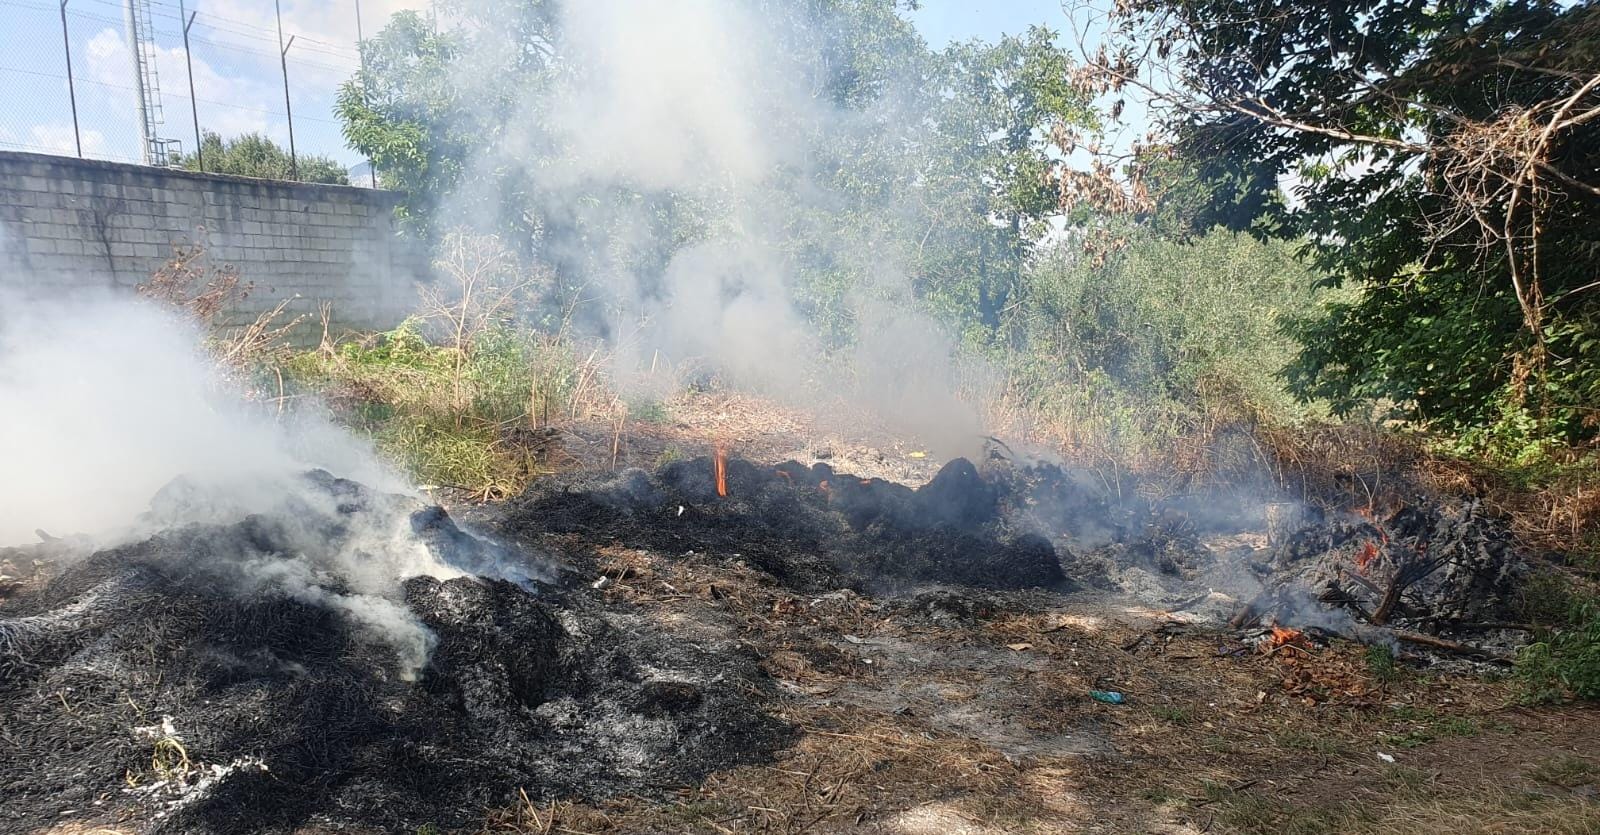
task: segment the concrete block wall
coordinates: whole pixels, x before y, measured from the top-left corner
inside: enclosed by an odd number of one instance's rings
[[[414,308],[416,282],[427,279],[427,257],[420,247],[399,235],[392,218],[397,195],[372,189],[291,183],[35,154],[0,152],[0,291],[44,298],[98,290],[129,292],[172,258],[174,245],[204,244],[211,264],[232,264],[253,290],[228,316],[231,321],[248,321],[287,298],[289,312],[315,318],[322,303],[331,305],[334,328],[390,328]]]

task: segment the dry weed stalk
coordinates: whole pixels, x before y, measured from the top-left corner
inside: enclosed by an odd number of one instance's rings
[[[150,280],[137,286],[136,291],[142,296],[184,312],[209,333],[212,357],[228,375],[246,377],[256,369],[270,367],[277,373],[276,362],[287,349],[287,335],[302,321],[303,317],[282,318],[290,300],[285,299],[242,326],[230,327],[222,322],[223,316],[241,306],[254,286],[242,280],[235,265],[213,263],[203,242],[207,231],[203,226],[196,229],[195,243],[174,243],[170,260],[153,273]],[[280,372],[277,383],[281,399],[283,386]]]
[[[524,270],[518,258],[499,237],[456,230],[445,235],[433,264],[446,280],[419,286],[420,314],[424,320],[442,323],[453,348],[462,353],[470,351],[473,342],[487,330],[510,321],[541,280],[542,276]]]
[[[465,383],[467,360],[477,340],[487,331],[511,321],[536,284],[536,275],[524,271],[516,256],[498,236],[455,230],[445,235],[433,264],[444,280],[418,285],[420,319],[441,324],[454,355],[451,388],[451,404],[459,428],[468,406]]]
[[[246,299],[254,285],[242,282],[237,267],[231,263],[213,264],[204,242],[207,230],[202,226],[196,229],[193,243],[174,243],[168,261],[154,272],[149,281],[136,285],[136,292],[145,297],[184,311],[204,326],[211,327],[219,315]]]

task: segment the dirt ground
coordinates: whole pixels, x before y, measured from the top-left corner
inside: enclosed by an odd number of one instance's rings
[[[1600,709],[1584,705],[1525,707],[1497,668],[1390,662],[1359,645],[1306,643],[1264,651],[1256,636],[1182,612],[1158,611],[1104,592],[992,591],[938,587],[877,597],[842,589],[801,595],[734,555],[692,550],[680,554],[606,544],[570,532],[542,534],[535,546],[566,558],[588,593],[633,610],[663,633],[696,645],[733,642],[751,651],[779,691],[766,708],[798,733],[771,761],[714,773],[700,783],[590,803],[555,797],[531,785],[514,805],[485,811],[482,833],[864,833],[994,835],[1001,833],[1600,833]],[[818,431],[806,416],[733,394],[697,394],[670,402],[665,418],[615,427],[600,424],[565,427],[549,456],[555,468],[606,471],[701,455],[720,445],[751,461],[827,461],[845,472],[923,484],[945,463],[914,441],[893,438],[863,419],[850,430]],[[475,509],[439,496],[459,518],[472,519]],[[1246,534],[1217,547],[1247,547],[1262,537]],[[111,832],[63,825],[53,833]],[[1095,699],[1107,691],[1122,695],[1120,704]]]
[[[1523,707],[1499,671],[1389,664],[1361,646],[1339,643],[1261,651],[1248,634],[1101,594],[933,589],[888,600],[843,591],[800,597],[727,555],[585,547],[572,539],[547,545],[586,555],[577,566],[603,580],[603,596],[638,606],[664,627],[692,637],[735,637],[754,649],[785,695],[775,711],[802,733],[773,763],[718,773],[700,785],[679,787],[671,802],[627,797],[600,804],[527,801],[491,814],[485,831],[550,833],[763,832],[963,833],[1060,832],[1357,832],[1600,833],[1600,712],[1591,706]],[[574,430],[572,464],[587,467],[642,466],[724,445],[751,460],[821,460],[865,476],[922,484],[944,463],[918,446],[858,421],[852,431],[817,432],[805,416],[741,395],[703,393],[669,403],[671,419],[612,432],[610,448],[593,428]],[[1123,693],[1121,705],[1096,701],[1090,691]]]
[[[1361,647],[1337,646],[1263,653],[1230,633],[1112,600],[1033,593],[932,592],[897,601],[875,601],[845,592],[797,599],[759,573],[693,558],[664,560],[636,551],[601,554],[596,568],[614,580],[604,593],[639,605],[669,629],[708,633],[727,630],[755,648],[787,694],[777,712],[804,733],[775,763],[721,773],[699,786],[682,787],[673,803],[628,798],[597,806],[531,803],[495,814],[489,831],[578,832],[783,832],[982,833],[1025,832],[1600,832],[1600,711],[1582,707],[1518,708],[1509,685],[1474,676],[1374,670]],[[1114,689],[1127,697],[1121,705],[1102,704],[1089,691]]]

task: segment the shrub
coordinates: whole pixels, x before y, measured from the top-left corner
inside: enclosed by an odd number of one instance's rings
[[[321,395],[345,422],[371,436],[378,447],[424,484],[465,488],[485,498],[500,498],[517,492],[543,468],[537,435],[519,431],[616,410],[616,401],[601,385],[598,353],[583,354],[565,337],[496,326],[478,332],[465,348],[434,344],[425,337],[421,321],[411,318],[392,331],[299,354],[286,365],[294,381]]]
[[[1034,264],[1029,274],[1028,293],[1006,322],[1003,344],[991,357],[1006,369],[1009,382],[1006,407],[1029,423],[1031,432],[1089,461],[1118,462],[1118,466],[1153,471],[1207,474],[1243,467],[1259,471],[1259,452],[1229,446],[1234,428],[1269,421],[1291,422],[1322,414],[1320,407],[1301,404],[1286,392],[1280,373],[1296,354],[1296,342],[1282,330],[1284,321],[1319,310],[1328,292],[1314,289],[1314,274],[1297,262],[1289,244],[1264,244],[1249,237],[1218,230],[1187,243],[1161,239],[1144,232],[1130,232],[1132,242],[1103,262],[1063,243]],[[1251,461],[1231,460],[1244,453]]]
[[[1600,699],[1600,598],[1578,597],[1572,601],[1567,625],[1523,649],[1517,660],[1517,674],[1523,685],[1526,700],[1540,702],[1557,700],[1568,695],[1583,699]]]

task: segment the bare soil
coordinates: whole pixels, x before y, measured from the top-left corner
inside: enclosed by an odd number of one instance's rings
[[[588,550],[579,567],[606,579],[605,598],[637,606],[665,628],[735,637],[755,651],[783,694],[774,711],[801,734],[773,763],[721,772],[678,790],[673,800],[625,796],[605,802],[529,801],[491,813],[485,829],[498,832],[861,832],[879,833],[1230,832],[1549,832],[1600,833],[1600,709],[1585,705],[1527,707],[1497,668],[1414,659],[1393,668],[1371,659],[1367,647],[1343,642],[1263,652],[1250,635],[1186,611],[1168,612],[1108,591],[1003,590],[939,587],[872,595],[843,589],[799,593],[741,557],[709,550],[612,547]],[[625,447],[644,452],[618,464],[647,465],[667,449],[683,455],[709,454],[719,444],[750,460],[816,462],[914,485],[928,482],[945,462],[863,421],[856,432],[813,433],[804,417],[753,398],[704,394],[671,404],[677,422],[629,429]],[[1212,536],[1209,549],[1246,557],[1267,550],[1265,529]],[[1126,697],[1120,706],[1095,701],[1089,691],[1117,691]],[[551,537],[548,546],[584,553],[578,538]]]
[[[827,540],[749,554],[737,528],[695,527],[727,535],[680,538],[659,522],[605,528],[580,515],[572,525],[505,526],[513,506],[451,506],[454,515],[503,532],[510,544],[559,557],[569,575],[569,593],[629,624],[628,646],[736,647],[763,679],[750,706],[790,730],[775,752],[699,776],[601,796],[530,783],[463,831],[548,833],[1145,833],[1600,832],[1600,709],[1584,705],[1524,707],[1499,667],[1429,663],[1425,656],[1390,667],[1362,646],[1335,640],[1264,649],[1257,636],[1174,604],[1172,612],[1090,583],[985,589],[928,582],[878,585],[859,582],[827,556]],[[928,483],[944,464],[911,439],[896,439],[863,420],[851,431],[819,432],[805,416],[736,394],[698,394],[672,402],[665,422],[564,427],[549,454],[553,467],[602,479],[629,467],[692,466],[720,445],[745,460],[771,465],[788,459],[915,486]],[[1212,536],[1205,547],[1246,560],[1266,549],[1264,528]],[[25,832],[143,832],[138,822],[107,829],[65,821]],[[307,824],[299,832],[392,831]],[[731,497],[703,503],[748,501],[734,477]],[[1120,705],[1096,700],[1090,692],[1121,693]],[[779,566],[815,568],[783,577]]]

